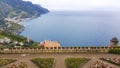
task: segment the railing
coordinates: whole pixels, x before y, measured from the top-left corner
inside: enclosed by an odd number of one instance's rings
[[[113,48],[120,48],[120,47],[49,47],[51,48],[45,47],[47,48],[4,48],[6,49],[2,48],[0,49],[0,53],[3,54],[9,54],[7,53],[12,54],[18,54],[29,53],[33,54],[31,53],[38,53],[36,54],[43,53],[108,53],[109,50]]]

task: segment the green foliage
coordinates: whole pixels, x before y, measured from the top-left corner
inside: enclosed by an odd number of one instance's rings
[[[6,21],[6,25],[5,25],[7,28],[4,29],[11,32],[16,32],[14,31],[18,32],[20,32],[18,31],[24,29],[24,26],[20,25],[20,24],[8,21]],[[8,23],[10,26],[8,27]]]
[[[110,49],[109,52],[109,53],[116,54],[120,54],[120,48],[112,48],[114,49]]]
[[[3,43],[5,44],[2,44],[6,46],[1,46],[1,48],[7,48],[5,47],[11,48],[9,47],[14,47],[13,43],[14,41],[21,42],[23,43],[23,47],[26,47],[37,48],[38,46],[37,47],[38,43],[31,40],[28,42],[26,37],[14,34],[11,33],[6,31],[0,31],[0,36],[1,38],[5,38],[6,37],[10,39],[12,41],[9,43]]]
[[[29,42],[29,46],[26,47],[33,48],[39,48],[38,44],[40,43],[37,42],[33,42],[30,44]],[[24,45],[24,47],[25,47],[25,46]]]
[[[8,64],[13,62],[17,60],[7,59],[0,59],[0,67],[1,67]]]
[[[69,58],[65,59],[66,68],[79,68],[80,67],[88,61],[90,59],[82,58]]]
[[[4,38],[4,36],[2,35],[0,35],[0,38]]]
[[[54,68],[54,61],[56,61],[52,58],[37,58],[30,60],[35,63],[39,68]]]
[[[0,46],[0,49],[5,48],[7,47],[5,46]]]
[[[21,32],[24,28],[24,26],[20,25],[20,24],[8,21],[0,20],[0,28],[6,31],[10,31],[8,32],[14,33]]]
[[[3,37],[7,37],[11,39],[12,40],[20,42],[25,42],[26,40],[26,38],[22,36],[16,35],[9,32],[4,31],[0,31],[0,36]]]

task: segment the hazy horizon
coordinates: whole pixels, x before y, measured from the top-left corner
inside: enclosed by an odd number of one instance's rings
[[[39,4],[44,7],[52,11],[79,11],[94,10],[103,10],[116,11],[120,11],[120,0],[23,0],[26,1],[30,1],[35,4]]]

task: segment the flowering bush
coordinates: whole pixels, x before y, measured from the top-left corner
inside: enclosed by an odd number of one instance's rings
[[[94,62],[92,65],[91,64],[89,68],[114,68],[112,67],[111,66],[100,61],[98,61]]]
[[[116,65],[120,66],[120,58],[102,58],[100,59],[111,63]]]
[[[11,66],[6,68],[28,68],[26,64],[22,62],[14,64]]]

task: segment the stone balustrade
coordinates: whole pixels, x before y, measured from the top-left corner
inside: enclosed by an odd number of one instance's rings
[[[0,49],[0,53],[3,54],[18,54],[29,53],[33,54],[31,53],[38,53],[36,54],[43,53],[108,53],[109,49],[115,48],[113,47],[49,47],[51,48],[45,47],[47,48],[4,48],[6,49],[2,48]],[[114,47],[116,48],[120,48],[120,47]]]

